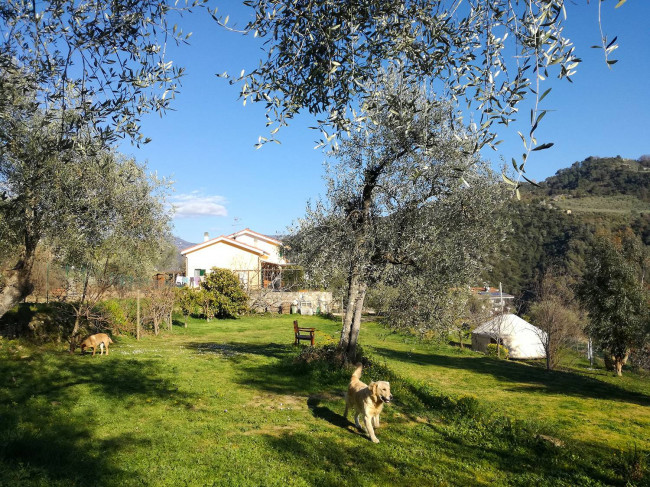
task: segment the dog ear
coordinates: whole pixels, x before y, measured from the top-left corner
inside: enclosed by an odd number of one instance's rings
[[[374,381],[370,383],[368,387],[369,387],[372,396],[375,397],[377,396],[377,392],[378,384]]]

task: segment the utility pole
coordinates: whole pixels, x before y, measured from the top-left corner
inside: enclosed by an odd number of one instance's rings
[[[140,292],[138,289],[136,292],[136,339],[139,340],[140,338]]]

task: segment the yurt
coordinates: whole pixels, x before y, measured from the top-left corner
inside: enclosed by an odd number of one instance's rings
[[[517,359],[533,359],[545,357],[544,349],[542,343],[545,338],[545,332],[517,316],[513,314],[504,314],[498,316],[476,328],[472,333],[472,349],[476,351],[487,352],[487,346],[491,343],[496,343],[497,336],[500,336],[502,343],[509,351],[510,358]]]

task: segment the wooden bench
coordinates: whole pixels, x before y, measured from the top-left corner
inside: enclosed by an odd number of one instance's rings
[[[301,339],[302,340],[310,341],[312,348],[314,345],[315,328],[311,328],[301,327],[298,326],[298,321],[294,320],[293,324],[294,326],[294,330],[295,338],[294,345],[298,345]]]

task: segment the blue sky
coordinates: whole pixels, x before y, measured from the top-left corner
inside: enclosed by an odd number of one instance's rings
[[[213,237],[247,227],[264,234],[286,233],[287,226],[304,213],[306,202],[324,192],[322,173],[323,152],[314,148],[318,134],[307,127],[314,124],[308,115],[301,116],[279,132],[282,145],[268,144],[257,151],[254,147],[259,135],[267,135],[263,105],[242,105],[238,97],[238,89],[214,75],[226,71],[234,74],[255,67],[262,55],[259,40],[219,28],[204,11],[179,20],[184,32],[193,32],[189,46],[167,49],[175,63],[185,67],[187,72],[173,110],[163,116],[149,115],[143,119],[143,132],[153,141],[140,149],[123,142],[120,150],[147,164],[150,169],[175,181],[172,199],[178,209],[174,222],[174,233],[187,241],[200,242],[206,230]],[[537,131],[538,143],[553,142],[555,147],[535,153],[527,167],[527,176],[539,181],[590,155],[637,158],[650,150],[650,0],[630,0],[619,9],[614,9],[615,0],[603,3],[603,28],[610,39],[617,35],[619,47],[612,57],[619,61],[611,70],[605,65],[602,51],[589,48],[600,41],[597,17],[597,1],[578,0],[579,5],[569,5],[565,34],[572,39],[583,62],[571,83],[550,78],[546,86],[554,88],[544,101],[544,107],[551,110]],[[527,131],[525,123],[500,130],[499,137],[504,140],[497,153],[489,149],[484,155],[496,168],[513,157],[520,158],[523,148],[516,130]],[[245,25],[248,11],[232,0],[219,7],[221,13],[230,15],[229,24]],[[520,112],[527,114],[526,106]]]

